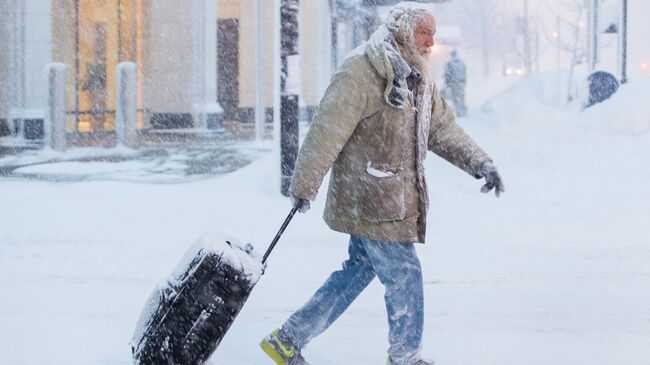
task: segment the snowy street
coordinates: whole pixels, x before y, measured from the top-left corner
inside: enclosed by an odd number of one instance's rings
[[[426,245],[417,246],[425,280],[425,330],[423,356],[445,365],[575,365],[650,365],[650,193],[650,165],[647,160],[650,153],[650,84],[644,82],[627,84],[610,101],[581,113],[576,107],[557,108],[547,96],[555,78],[533,77],[487,102],[483,108],[470,105],[470,115],[458,121],[493,158],[505,181],[506,193],[499,199],[479,193],[481,183],[430,153],[426,165],[431,201]],[[222,231],[253,244],[263,253],[290,209],[289,201],[275,190],[272,154],[266,153],[242,169],[216,177],[172,184],[123,181],[38,182],[16,179],[0,180],[0,329],[0,363],[7,365],[40,364],[131,364],[129,342],[142,306],[153,287],[167,276],[190,244],[202,233]],[[228,365],[270,364],[257,343],[306,300],[347,255],[347,236],[330,231],[321,219],[326,189],[324,185],[311,211],[294,219],[271,257],[266,272],[210,363]],[[385,364],[388,341],[382,286],[375,280],[333,327],[310,344],[303,353],[312,365]]]

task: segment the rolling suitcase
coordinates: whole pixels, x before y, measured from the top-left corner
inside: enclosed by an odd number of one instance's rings
[[[293,208],[261,260],[257,258],[250,244],[243,245],[238,241],[227,236],[201,237],[192,245],[165,284],[156,288],[149,298],[142,312],[131,343],[132,353],[135,365],[196,365],[203,364],[215,350],[240,311],[256,283],[262,275],[266,260],[298,208]]]

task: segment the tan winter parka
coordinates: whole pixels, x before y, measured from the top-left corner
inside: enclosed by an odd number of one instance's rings
[[[367,43],[356,50],[346,59],[338,72],[332,78],[301,147],[289,190],[297,197],[314,200],[325,175],[332,169],[324,215],[324,219],[331,229],[357,236],[378,240],[406,243],[425,241],[426,217],[429,202],[423,164],[428,149],[477,178],[480,166],[491,158],[456,124],[452,111],[441,97],[435,85],[427,77],[423,77],[414,93],[417,97],[410,96],[403,108],[396,108],[388,105],[385,98],[392,88],[394,75],[387,57],[382,37],[386,37],[388,30],[381,27]]]

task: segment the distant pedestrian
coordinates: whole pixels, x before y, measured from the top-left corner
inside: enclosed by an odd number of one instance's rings
[[[465,100],[466,74],[466,67],[464,63],[460,58],[456,50],[451,53],[451,57],[446,66],[444,78],[446,87],[454,109],[456,116],[462,117],[467,115],[467,108]]]

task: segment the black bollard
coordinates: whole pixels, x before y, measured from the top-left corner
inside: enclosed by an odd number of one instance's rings
[[[281,95],[281,124],[280,135],[281,157],[281,193],[285,196],[289,196],[289,187],[298,154],[299,146],[298,101],[298,95]]]
[[[289,196],[289,188],[298,154],[299,146],[299,126],[298,122],[299,116],[299,97],[295,93],[300,92],[294,88],[288,90],[288,81],[292,78],[299,78],[299,70],[296,69],[290,70],[288,57],[298,55],[298,42],[299,38],[298,29],[299,0],[282,0],[281,5],[281,74],[280,87],[281,91],[280,110],[280,137],[281,159],[281,193],[285,196]]]

